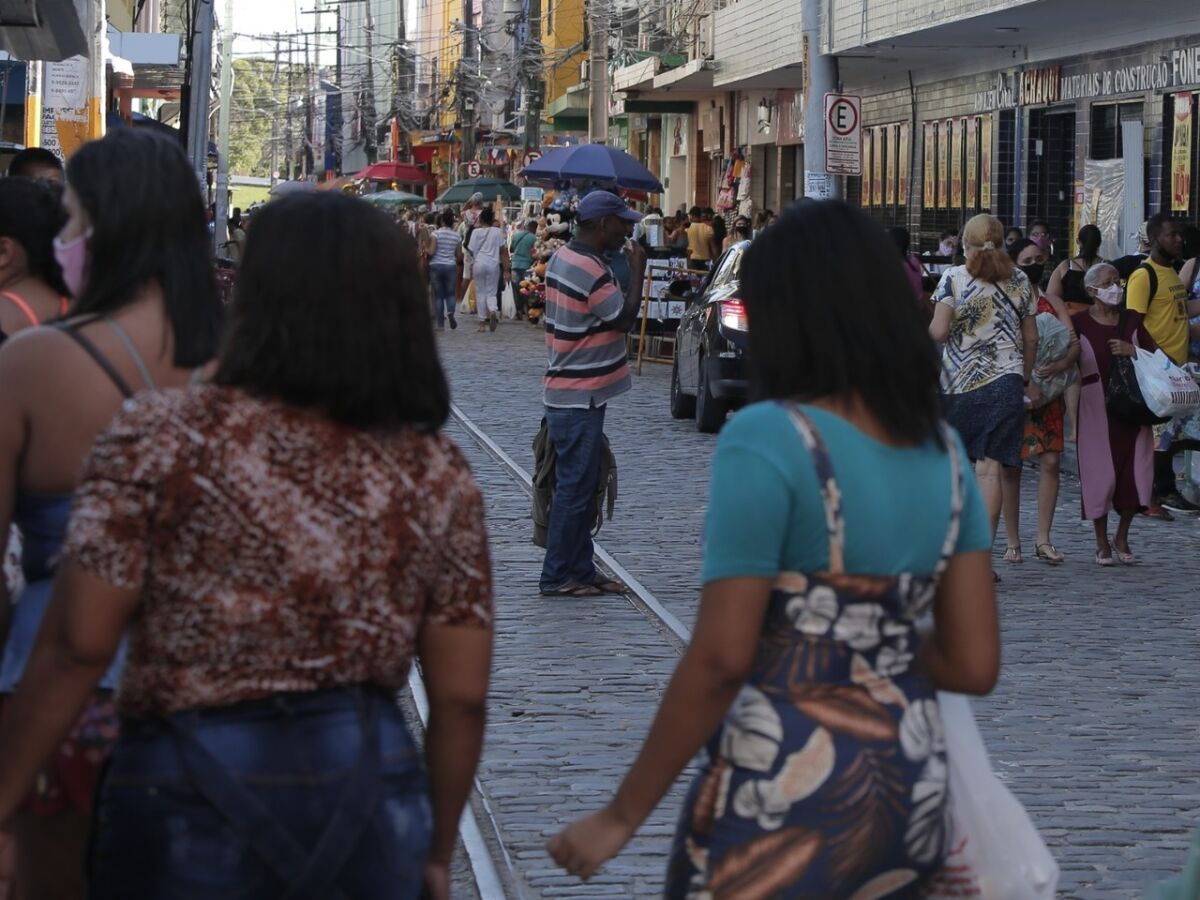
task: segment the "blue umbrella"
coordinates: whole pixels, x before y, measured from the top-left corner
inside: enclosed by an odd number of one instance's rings
[[[585,144],[553,150],[524,168],[520,173],[526,180],[559,184],[575,181],[588,181],[600,186],[614,187],[651,193],[662,193],[663,187],[657,178],[637,160],[624,151],[602,144]]]

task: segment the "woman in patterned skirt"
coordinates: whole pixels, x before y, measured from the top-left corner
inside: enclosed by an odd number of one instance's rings
[[[935,689],[986,694],[998,678],[998,625],[990,572],[988,520],[959,438],[939,421],[938,361],[893,248],[866,215],[838,201],[798,204],[755,241],[743,269],[757,402],[736,415],[722,432],[715,457],[705,535],[703,592],[692,642],[672,679],[645,745],[610,803],[553,838],[549,851],[566,870],[586,878],[622,848],[701,746],[707,750],[681,815],[665,889],[667,897],[881,897],[915,892],[939,870],[945,851],[946,757]],[[828,267],[846,245],[860,248],[854,266]],[[915,623],[932,610],[935,629],[923,639]]]

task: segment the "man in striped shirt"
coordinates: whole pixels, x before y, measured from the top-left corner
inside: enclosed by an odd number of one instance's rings
[[[539,590],[547,596],[585,597],[624,590],[619,583],[599,579],[593,560],[592,505],[599,475],[606,403],[632,388],[624,335],[636,320],[641,299],[637,290],[625,297],[602,254],[620,249],[641,217],[614,194],[597,190],[581,200],[576,213],[578,235],[551,258],[545,274],[545,319],[548,356],[544,399],[549,436],[556,453],[556,484],[550,512],[546,553]]]

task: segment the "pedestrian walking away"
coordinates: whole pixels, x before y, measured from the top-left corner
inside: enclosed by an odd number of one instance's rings
[[[443,328],[448,317],[451,330],[457,328],[456,311],[458,277],[464,261],[461,237],[454,228],[455,218],[452,211],[447,210],[441,215],[440,226],[431,236],[432,251],[429,263],[429,272],[433,290],[436,320],[439,329]]]
[[[480,212],[478,224],[472,231],[466,248],[471,256],[472,276],[476,285],[477,310],[480,323],[478,331],[490,330],[495,331],[498,324],[498,293],[504,281],[510,277],[509,250],[505,243],[503,230],[495,225],[495,212],[490,206]]]
[[[462,453],[438,432],[449,412],[449,391],[434,344],[415,243],[385,212],[338,192],[312,192],[275,200],[258,214],[248,240],[231,320],[212,381],[184,390],[142,393],[126,404],[98,439],[84,467],[44,628],[0,730],[0,821],[8,817],[101,678],[126,628],[130,647],[116,703],[122,724],[98,799],[89,894],[95,900],[177,896],[391,899],[449,896],[449,861],[481,748],[491,648],[491,576],[482,500]],[[424,765],[394,699],[419,657],[431,704]],[[195,180],[180,153],[179,204],[200,228]],[[144,169],[136,177],[147,193],[165,188]],[[353,243],[324,242],[327,233],[354,234]]]
[[[186,386],[215,354],[223,315],[216,288],[202,204],[195,178],[177,143],[144,130],[118,129],[102,140],[85,145],[70,160],[64,200],[66,219],[54,251],[73,301],[67,320],[53,327],[31,328],[4,342],[0,355],[0,534],[8,531],[10,514],[26,536],[22,562],[27,584],[15,607],[0,595],[0,634],[7,634],[0,671],[0,823],[14,817],[17,846],[17,892],[20,897],[81,898],[84,893],[84,855],[98,777],[118,731],[112,696],[121,674],[120,629],[114,631],[102,659],[93,654],[100,626],[91,616],[106,609],[103,596],[89,592],[75,610],[87,620],[75,620],[74,642],[64,646],[58,659],[86,660],[87,683],[73,690],[53,679],[49,695],[31,705],[13,698],[43,675],[34,647],[39,635],[62,632],[61,604],[51,605],[51,588],[59,571],[68,516],[83,464],[95,440],[125,399],[139,391]],[[52,707],[58,724],[52,734],[38,731]]]
[[[593,557],[591,508],[599,475],[606,404],[632,388],[625,335],[636,320],[641,301],[636,292],[624,295],[603,254],[621,249],[628,238],[630,224],[642,218],[614,194],[596,190],[580,201],[576,214],[578,233],[572,241],[558,249],[547,265],[545,306],[547,367],[544,384],[545,419],[556,456],[556,484],[551,505],[546,552],[538,587],[547,596],[584,597],[625,590],[621,583],[598,577]]]
[[[933,296],[935,311],[929,330],[935,341],[944,344],[942,388],[945,397],[947,421],[960,433],[976,472],[991,521],[993,539],[997,529],[1002,505],[1002,468],[1020,466],[1025,414],[1022,392],[1033,407],[1039,405],[1041,393],[1031,380],[1037,353],[1036,306],[1030,281],[1003,249],[1003,225],[993,216],[979,215],[969,220],[963,232],[967,263],[946,270]]]
[[[999,676],[999,638],[985,509],[959,438],[939,419],[938,358],[890,242],[864,213],[835,200],[793,206],[748,249],[740,284],[749,319],[757,401],[736,415],[718,439],[705,527],[701,603],[691,643],[675,671],[644,745],[610,802],[551,839],[549,852],[568,871],[587,878],[624,846],[702,745],[706,751],[680,814],[664,892],[666,896],[828,897],[917,896],[943,865],[947,767],[936,689],[984,695]],[[852,266],[828,266],[846,245],[862,248]],[[934,630],[923,640],[915,623],[932,611]],[[877,501],[882,492],[895,498],[885,509]]]

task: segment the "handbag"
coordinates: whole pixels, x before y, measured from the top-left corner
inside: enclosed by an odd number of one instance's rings
[[[994,774],[967,696],[938,692],[938,698],[947,753],[950,797],[947,806],[949,850],[941,868],[922,896],[928,900],[975,897],[991,900],[1054,900],[1060,870],[1023,806]]]
[[[1168,420],[1156,415],[1148,408],[1143,398],[1134,365],[1134,360],[1128,357],[1114,357],[1111,364],[1108,382],[1105,388],[1105,401],[1106,409],[1113,417],[1132,425],[1144,426],[1160,424]],[[1128,311],[1123,309],[1118,326],[1118,335],[1124,335]]]

